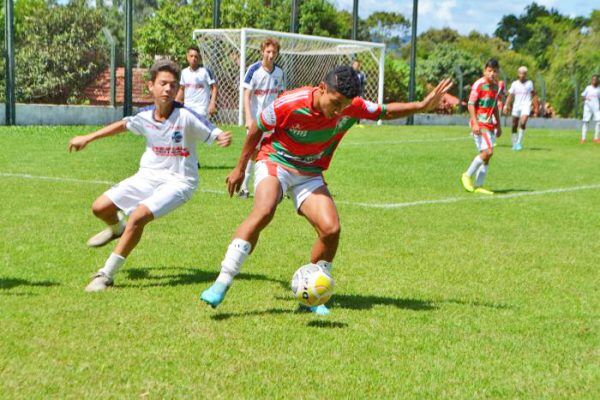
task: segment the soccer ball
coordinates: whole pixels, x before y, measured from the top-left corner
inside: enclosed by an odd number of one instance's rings
[[[306,306],[315,306],[325,304],[331,297],[333,293],[334,281],[329,272],[323,268],[316,264],[311,263],[301,267],[294,273],[291,284],[291,288],[295,298],[302,304]]]

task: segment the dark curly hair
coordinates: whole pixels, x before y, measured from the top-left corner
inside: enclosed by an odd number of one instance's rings
[[[159,72],[165,71],[171,73],[176,79],[178,83],[180,79],[181,70],[178,64],[168,59],[162,59],[155,62],[152,66],[149,71],[150,79],[154,83]]]
[[[328,86],[329,89],[334,90],[346,97],[352,99],[360,95],[360,82],[356,72],[354,69],[347,65],[342,65],[328,72],[323,82]]]

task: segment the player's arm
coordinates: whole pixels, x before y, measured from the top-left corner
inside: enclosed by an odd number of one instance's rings
[[[184,90],[185,90],[183,85],[180,85],[177,94],[175,98],[175,101],[182,103],[184,102]]]
[[[102,138],[115,135],[127,131],[126,120],[122,120],[113,123],[99,130],[94,132],[87,135],[76,136],[72,138],[69,142],[68,147],[69,152],[73,151],[71,150],[79,151],[85,148],[91,142]]]
[[[246,129],[250,129],[250,127],[254,119],[252,115],[251,116],[250,102],[251,90],[246,88],[244,90],[244,94],[243,99],[244,103],[245,121],[245,125]]]
[[[211,97],[208,109],[208,113],[212,115],[212,114],[216,113],[217,109],[216,105],[217,100],[218,88],[216,83],[211,84]]]
[[[236,166],[226,179],[228,190],[230,197],[239,190],[244,178],[246,166],[252,156],[262,137],[263,131],[258,126],[256,120],[253,120],[248,132],[240,157]]]
[[[420,112],[425,112],[434,108],[438,105],[444,94],[454,85],[450,79],[444,79],[437,85],[435,89],[430,92],[423,100],[418,102],[404,103],[397,102],[391,103],[385,105],[386,110],[384,116],[383,114],[382,119],[395,119],[405,117]]]
[[[477,121],[475,105],[469,101],[468,106],[468,111],[470,116],[471,126],[473,133],[477,135],[480,135],[480,129],[479,125]]]
[[[503,112],[504,112],[505,116],[509,114],[511,109],[512,109],[512,104],[514,100],[514,95],[511,93],[509,93],[509,94],[506,101]]]
[[[496,136],[499,138],[502,134],[502,122],[501,118],[500,111],[497,104],[494,105],[494,109],[493,111],[496,123]]]

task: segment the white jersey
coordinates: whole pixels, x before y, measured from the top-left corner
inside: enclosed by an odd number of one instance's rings
[[[140,171],[145,170],[161,171],[172,174],[174,179],[183,181],[195,188],[198,183],[198,159],[196,149],[197,141],[211,143],[223,132],[200,115],[184,107],[179,103],[175,103],[175,107],[166,121],[160,122],[154,119],[155,105],[143,108],[137,115],[124,118],[128,130],[135,134],[144,136],[146,140],[146,149],[140,161]]]
[[[596,87],[592,85],[588,85],[582,93],[581,95],[585,98],[584,103],[584,108],[589,108],[590,112],[595,112],[600,110],[600,85]]]
[[[273,69],[270,73],[262,67],[262,62],[259,61],[251,65],[246,74],[242,87],[246,89],[250,90],[250,107],[251,115],[255,118],[269,105],[276,99],[279,93],[285,90],[284,74],[282,69],[275,64]]]
[[[514,95],[513,109],[525,109],[530,110],[531,107],[534,88],[533,82],[530,79],[523,83],[519,80],[515,80],[511,85],[508,93]]]
[[[182,70],[181,75],[180,84],[184,89],[184,103],[186,107],[190,108],[202,116],[206,116],[208,112],[208,108],[211,97],[211,86],[215,84],[216,82],[214,75],[210,69],[200,66],[196,70],[192,70],[190,66]]]

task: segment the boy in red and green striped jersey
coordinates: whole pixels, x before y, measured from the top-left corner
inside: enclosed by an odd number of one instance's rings
[[[500,116],[498,107],[499,91],[497,80],[499,65],[498,61],[490,58],[485,65],[484,76],[475,82],[471,89],[468,104],[472,134],[479,152],[461,178],[462,184],[466,191],[484,194],[493,194],[493,192],[483,188],[483,184],[487,174],[489,163],[493,153],[496,137],[500,137],[502,133]],[[473,182],[473,176],[475,176],[475,182]]]
[[[382,105],[369,102],[359,97],[360,83],[355,71],[350,66],[341,66],[329,72],[318,87],[305,87],[284,93],[261,113],[250,129],[237,165],[227,178],[229,196],[237,192],[244,178],[245,167],[264,132],[273,130],[272,134],[263,141],[259,151],[255,172],[255,194],[253,210],[237,229],[221,264],[221,271],[215,283],[201,294],[201,299],[213,307],[217,307],[222,301],[245,259],[255,247],[261,231],[271,222],[278,204],[286,193],[291,197],[298,213],[306,218],[316,230],[318,235],[309,260],[330,272],[339,241],[340,224],[336,207],[321,174],[326,170],[339,143],[350,127],[359,119],[395,119],[434,108],[452,85],[451,80],[443,80],[423,101],[411,103],[393,103]],[[324,305],[310,310],[323,315],[330,313]]]

